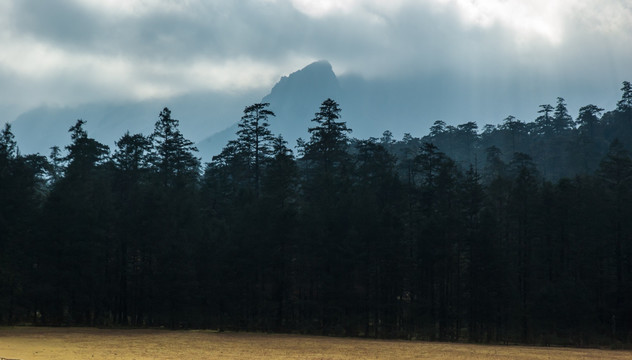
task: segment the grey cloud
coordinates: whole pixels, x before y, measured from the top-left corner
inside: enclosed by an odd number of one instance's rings
[[[12,1],[11,13],[8,17],[12,29],[15,33],[32,37],[72,49],[76,49],[92,43],[96,43],[100,35],[101,19],[85,9],[68,0],[48,1],[28,0]]]
[[[460,67],[467,72],[469,66],[497,68],[496,63],[526,63],[519,52],[514,51],[514,34],[499,26],[483,29],[463,25],[456,10],[449,7],[441,12],[434,11],[429,4],[411,2],[389,17],[383,17],[383,24],[373,24],[357,14],[311,18],[294,9],[288,1],[269,2],[253,1],[209,1],[196,3],[188,12],[156,12],[138,16],[116,16],[85,7],[69,0],[50,1],[22,0],[13,2],[14,6],[12,26],[17,34],[25,34],[71,51],[125,56],[132,60],[145,59],[167,63],[182,63],[195,58],[222,60],[241,56],[271,63],[295,53],[318,58],[327,58],[348,68],[356,68],[369,73],[372,67],[411,68],[413,72]],[[528,48],[558,61],[572,60],[557,53],[555,47],[539,46],[535,40]],[[579,52],[573,56],[591,56],[590,49],[583,49],[581,41],[572,41],[570,46],[562,45],[560,52]],[[571,41],[576,34],[584,35],[582,20],[573,23],[568,35]],[[588,46],[602,47],[604,35]],[[574,63],[582,64],[575,58]]]
[[[24,33],[70,51],[122,55],[133,60],[141,59],[169,64],[183,63],[196,58],[218,60],[243,56],[266,62],[273,62],[293,54],[300,54],[316,58],[327,58],[348,68],[357,68],[361,71],[378,73],[388,68],[433,71],[438,66],[451,66],[462,61],[462,55],[479,51],[483,47],[496,54],[498,60],[504,56],[491,47],[496,43],[498,49],[506,48],[503,33],[496,31],[463,31],[454,13],[433,14],[423,5],[407,5],[394,18],[386,19],[384,24],[374,25],[357,16],[329,16],[322,18],[310,18],[294,9],[288,2],[267,3],[263,2],[203,2],[187,13],[169,13],[159,12],[139,17],[113,16],[88,9],[69,1],[45,1],[24,0],[15,2],[13,25],[18,33]]]
[[[22,0],[14,2],[11,27],[16,34],[25,35],[67,50],[110,55],[123,54],[132,58],[149,58],[157,61],[176,62],[200,56],[221,59],[244,55],[268,59],[286,55],[288,50],[305,40],[300,31],[307,19],[287,4],[279,4],[273,7],[252,2],[248,7],[239,2],[205,3],[194,9],[195,13],[170,13],[158,12],[140,16],[114,16],[87,8],[69,0],[51,1]]]
[[[203,3],[194,9],[196,13],[155,13],[139,17],[115,17],[85,8],[71,1],[46,2],[28,0],[15,2],[12,24],[16,33],[25,34],[58,47],[72,51],[113,55],[121,54],[132,59],[146,59],[168,63],[180,63],[192,58],[222,59],[243,56],[265,61],[274,61],[292,54],[304,54],[318,58],[330,58],[349,63],[364,59],[367,63],[384,62],[405,56],[419,55],[410,50],[411,42],[417,42],[419,48],[437,50],[441,45],[437,37],[452,34],[443,30],[445,19],[436,19],[417,8],[411,18],[402,17],[382,26],[371,26],[361,19],[353,16],[334,16],[317,19],[309,17],[297,11],[287,2],[278,2],[273,5],[260,2],[247,2],[247,7],[241,2]]]
[[[450,84],[467,88],[473,99],[495,95],[516,89],[516,93],[542,94],[568,97],[593,89],[601,91],[632,77],[629,65],[632,54],[629,46],[624,45],[629,38],[630,26],[621,34],[610,35],[591,29],[586,19],[568,20],[564,41],[556,46],[534,37],[522,48],[516,39],[516,34],[498,24],[485,28],[464,24],[456,8],[447,6],[440,11],[425,2],[407,2],[398,11],[382,16],[380,21],[374,23],[360,14],[333,14],[319,18],[312,18],[298,11],[287,1],[200,1],[184,12],[155,11],[133,16],[115,15],[68,0],[50,1],[14,0],[11,27],[14,34],[39,40],[73,54],[89,54],[108,58],[119,57],[131,63],[153,64],[176,69],[186,67],[196,61],[212,61],[218,63],[244,58],[277,67],[291,56],[313,59],[328,59],[336,69],[371,77],[409,79],[432,79],[433,86],[441,86],[441,77],[450,77]],[[32,84],[41,93],[54,89],[52,82],[63,81],[67,90],[54,91],[57,98],[73,98],[73,92],[93,92],[95,96],[112,97],[111,90],[98,89],[94,83],[81,81],[87,74],[69,72],[62,74],[53,74],[40,85]],[[163,76],[167,83],[179,74],[156,75],[149,71],[141,77]],[[279,69],[281,75],[297,69]]]

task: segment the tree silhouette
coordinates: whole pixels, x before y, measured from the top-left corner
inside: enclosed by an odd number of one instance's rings
[[[308,129],[311,135],[310,140],[306,146],[306,159],[317,162],[322,168],[325,173],[329,173],[334,168],[340,166],[346,154],[346,150],[348,139],[347,134],[352,131],[347,127],[345,122],[339,121],[341,108],[333,99],[326,99],[322,104],[312,121],[317,125]]]
[[[258,195],[260,191],[260,182],[262,170],[265,161],[270,155],[273,137],[269,127],[268,118],[276,115],[268,109],[269,103],[256,103],[245,108],[237,133],[238,137],[236,144],[241,154],[246,160],[251,171],[254,185],[255,193]]]
[[[538,112],[539,114],[543,114],[536,119],[536,124],[542,134],[549,134],[552,130],[554,126],[553,124],[553,120],[550,115],[555,109],[549,104],[542,104],[544,105],[539,105],[540,109]]]
[[[630,111],[632,108],[632,86],[630,82],[628,81],[624,81],[621,90],[623,92],[622,97],[617,103],[617,111],[623,112]]]
[[[561,134],[566,131],[573,127],[573,123],[572,118],[569,114],[566,105],[564,98],[558,97],[553,118],[553,129],[556,134]]]
[[[155,123],[155,127],[151,137],[154,148],[154,152],[152,160],[165,185],[171,187],[184,185],[192,177],[197,176],[199,161],[193,154],[197,149],[192,142],[184,137],[179,129],[179,120],[171,118],[171,112],[168,108],[164,108],[159,115],[159,120]]]

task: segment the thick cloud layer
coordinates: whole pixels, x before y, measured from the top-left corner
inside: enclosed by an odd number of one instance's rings
[[[242,92],[260,89],[263,96],[280,76],[292,72],[317,59],[328,59],[338,74],[355,73],[367,78],[392,79],[426,78],[434,74],[449,74],[459,77],[473,89],[473,96],[490,96],[475,93],[477,88],[490,90],[497,83],[500,90],[513,87],[552,88],[559,95],[569,98],[578,94],[594,94],[594,102],[600,101],[599,94],[616,98],[621,81],[632,79],[632,7],[628,0],[567,0],[551,1],[489,0],[484,2],[472,0],[246,0],[242,1],[202,0],[6,0],[0,3],[0,108],[10,114],[42,104],[74,105],[94,101],[122,101],[169,97],[204,91]]]

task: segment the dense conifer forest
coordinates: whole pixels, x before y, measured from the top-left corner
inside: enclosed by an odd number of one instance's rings
[[[316,109],[308,134],[293,150],[282,137],[271,133],[267,125],[274,120],[274,107],[262,102],[246,107],[236,135],[210,163],[201,164],[193,144],[179,131],[179,123],[167,108],[160,112],[153,134],[123,134],[113,149],[88,136],[82,119],[69,129],[69,146],[53,148],[49,157],[21,154],[8,124],[0,134],[0,323],[8,324],[206,328],[225,330],[291,332],[329,335],[503,343],[557,344],[583,346],[632,342],[632,109],[632,87],[625,81],[616,109],[606,111],[594,105],[582,106],[575,119],[568,113],[564,99],[534,108],[535,120],[526,123],[509,115],[501,125],[479,127],[471,121],[454,127],[438,120],[422,138],[407,134],[399,141],[387,130],[381,138],[353,139],[337,101],[328,98]]]

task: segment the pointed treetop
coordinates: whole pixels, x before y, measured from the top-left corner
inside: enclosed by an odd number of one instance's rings
[[[14,135],[11,130],[11,126],[9,123],[5,123],[5,127],[0,133],[0,156],[3,158],[11,158],[15,157],[17,148],[17,144],[14,139]]]
[[[623,86],[621,89],[623,93],[622,96],[621,100],[617,102],[617,110],[622,112],[627,111],[632,109],[632,86],[630,82],[629,81],[625,81],[623,82]]]
[[[559,134],[566,130],[573,128],[573,122],[572,118],[569,114],[566,106],[565,99],[558,96],[553,119],[553,123],[555,132]]]

